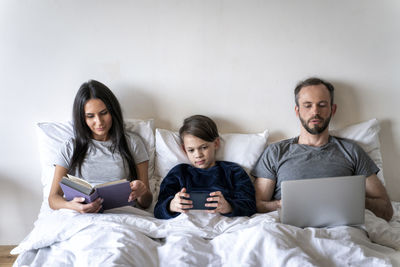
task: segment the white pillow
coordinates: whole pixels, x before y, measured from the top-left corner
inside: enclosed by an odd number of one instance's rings
[[[221,143],[220,148],[217,150],[216,159],[219,160],[235,162],[244,168],[248,172],[252,169],[260,155],[264,150],[267,144],[268,134],[268,130],[266,130],[262,133],[254,134],[220,134]],[[156,173],[159,177],[164,178],[172,167],[181,163],[190,163],[182,149],[178,133],[163,129],[156,129]]]
[[[336,136],[353,140],[359,144],[368,154],[375,163],[380,169],[377,175],[381,182],[385,185],[383,173],[383,163],[380,148],[379,134],[380,128],[379,123],[377,119],[372,119],[367,121],[349,126],[342,129],[336,130],[331,130],[329,134]]]
[[[42,172],[41,177],[41,181],[44,188],[43,193],[44,199],[47,199],[53,178],[54,174],[54,161],[62,144],[68,139],[74,135],[73,131],[72,122],[41,122],[37,123],[37,129],[40,159]],[[153,132],[154,128],[153,124],[155,120],[151,119],[147,120],[129,119],[124,121],[127,131],[136,133],[141,136],[148,152],[149,156],[149,179],[151,178],[154,172],[155,141]]]

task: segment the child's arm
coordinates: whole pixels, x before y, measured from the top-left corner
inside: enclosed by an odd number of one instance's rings
[[[181,195],[189,195],[186,193],[180,191],[183,189],[183,185],[181,181],[182,174],[178,165],[171,170],[163,180],[160,186],[160,190],[157,203],[154,209],[154,214],[156,218],[163,219],[168,219],[176,217],[181,213],[176,208],[176,203]],[[170,205],[173,200],[175,200],[173,204],[171,204],[175,207],[171,208],[175,211],[170,210]],[[185,203],[189,203],[188,200],[181,199]]]
[[[226,177],[226,179],[230,179],[233,186],[231,194],[223,197],[230,205],[232,210],[228,213],[220,212],[226,216],[250,216],[256,213],[256,209],[255,192],[253,184],[244,169],[238,165],[234,164],[235,165],[227,166],[231,168],[230,177]]]

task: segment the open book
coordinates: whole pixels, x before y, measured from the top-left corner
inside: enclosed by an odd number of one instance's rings
[[[105,210],[128,205],[131,206],[136,202],[128,202],[128,199],[131,192],[130,182],[125,179],[114,181],[93,186],[85,180],[71,175],[66,175],[68,176],[62,178],[60,185],[64,193],[64,197],[69,201],[76,197],[85,197],[85,203],[89,203],[100,197],[104,200],[102,204],[104,210]]]

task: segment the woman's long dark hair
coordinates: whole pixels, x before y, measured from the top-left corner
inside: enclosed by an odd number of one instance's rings
[[[85,119],[85,112],[84,107],[88,100],[93,99],[100,99],[105,105],[112,118],[112,125],[108,133],[112,144],[112,153],[114,153],[116,149],[120,154],[123,160],[124,166],[128,163],[129,175],[128,180],[134,180],[137,178],[137,174],[134,160],[128,145],[124,125],[122,113],[120,105],[116,97],[108,87],[98,81],[90,80],[82,84],[76,95],[73,106],[73,118],[75,138],[75,147],[71,161],[70,170],[77,168],[80,174],[81,172],[81,167],[88,150],[92,137],[92,132],[88,126]]]

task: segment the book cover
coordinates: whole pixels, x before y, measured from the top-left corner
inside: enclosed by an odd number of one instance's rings
[[[64,193],[64,196],[67,201],[69,201],[76,197],[81,197],[85,198],[85,203],[90,203],[95,200],[98,196],[98,194],[95,190],[92,194],[89,195],[82,192],[70,186],[71,185],[64,184],[60,182],[60,185]]]
[[[104,186],[96,187],[94,192],[97,193],[99,197],[103,198],[105,200],[102,204],[104,210],[115,208],[123,206],[131,206],[136,202],[128,202],[129,195],[132,191],[130,187],[130,181],[123,181],[125,182],[116,183]]]
[[[64,193],[65,199],[69,201],[76,197],[81,197],[85,198],[85,203],[89,203],[100,197],[104,200],[102,204],[104,210],[115,208],[123,206],[132,206],[136,202],[128,202],[128,199],[131,192],[130,183],[129,181],[124,180],[122,181],[117,181],[96,186],[90,189],[91,193],[88,194],[85,188],[82,188],[80,185],[73,182],[68,183],[60,182],[60,185]]]

